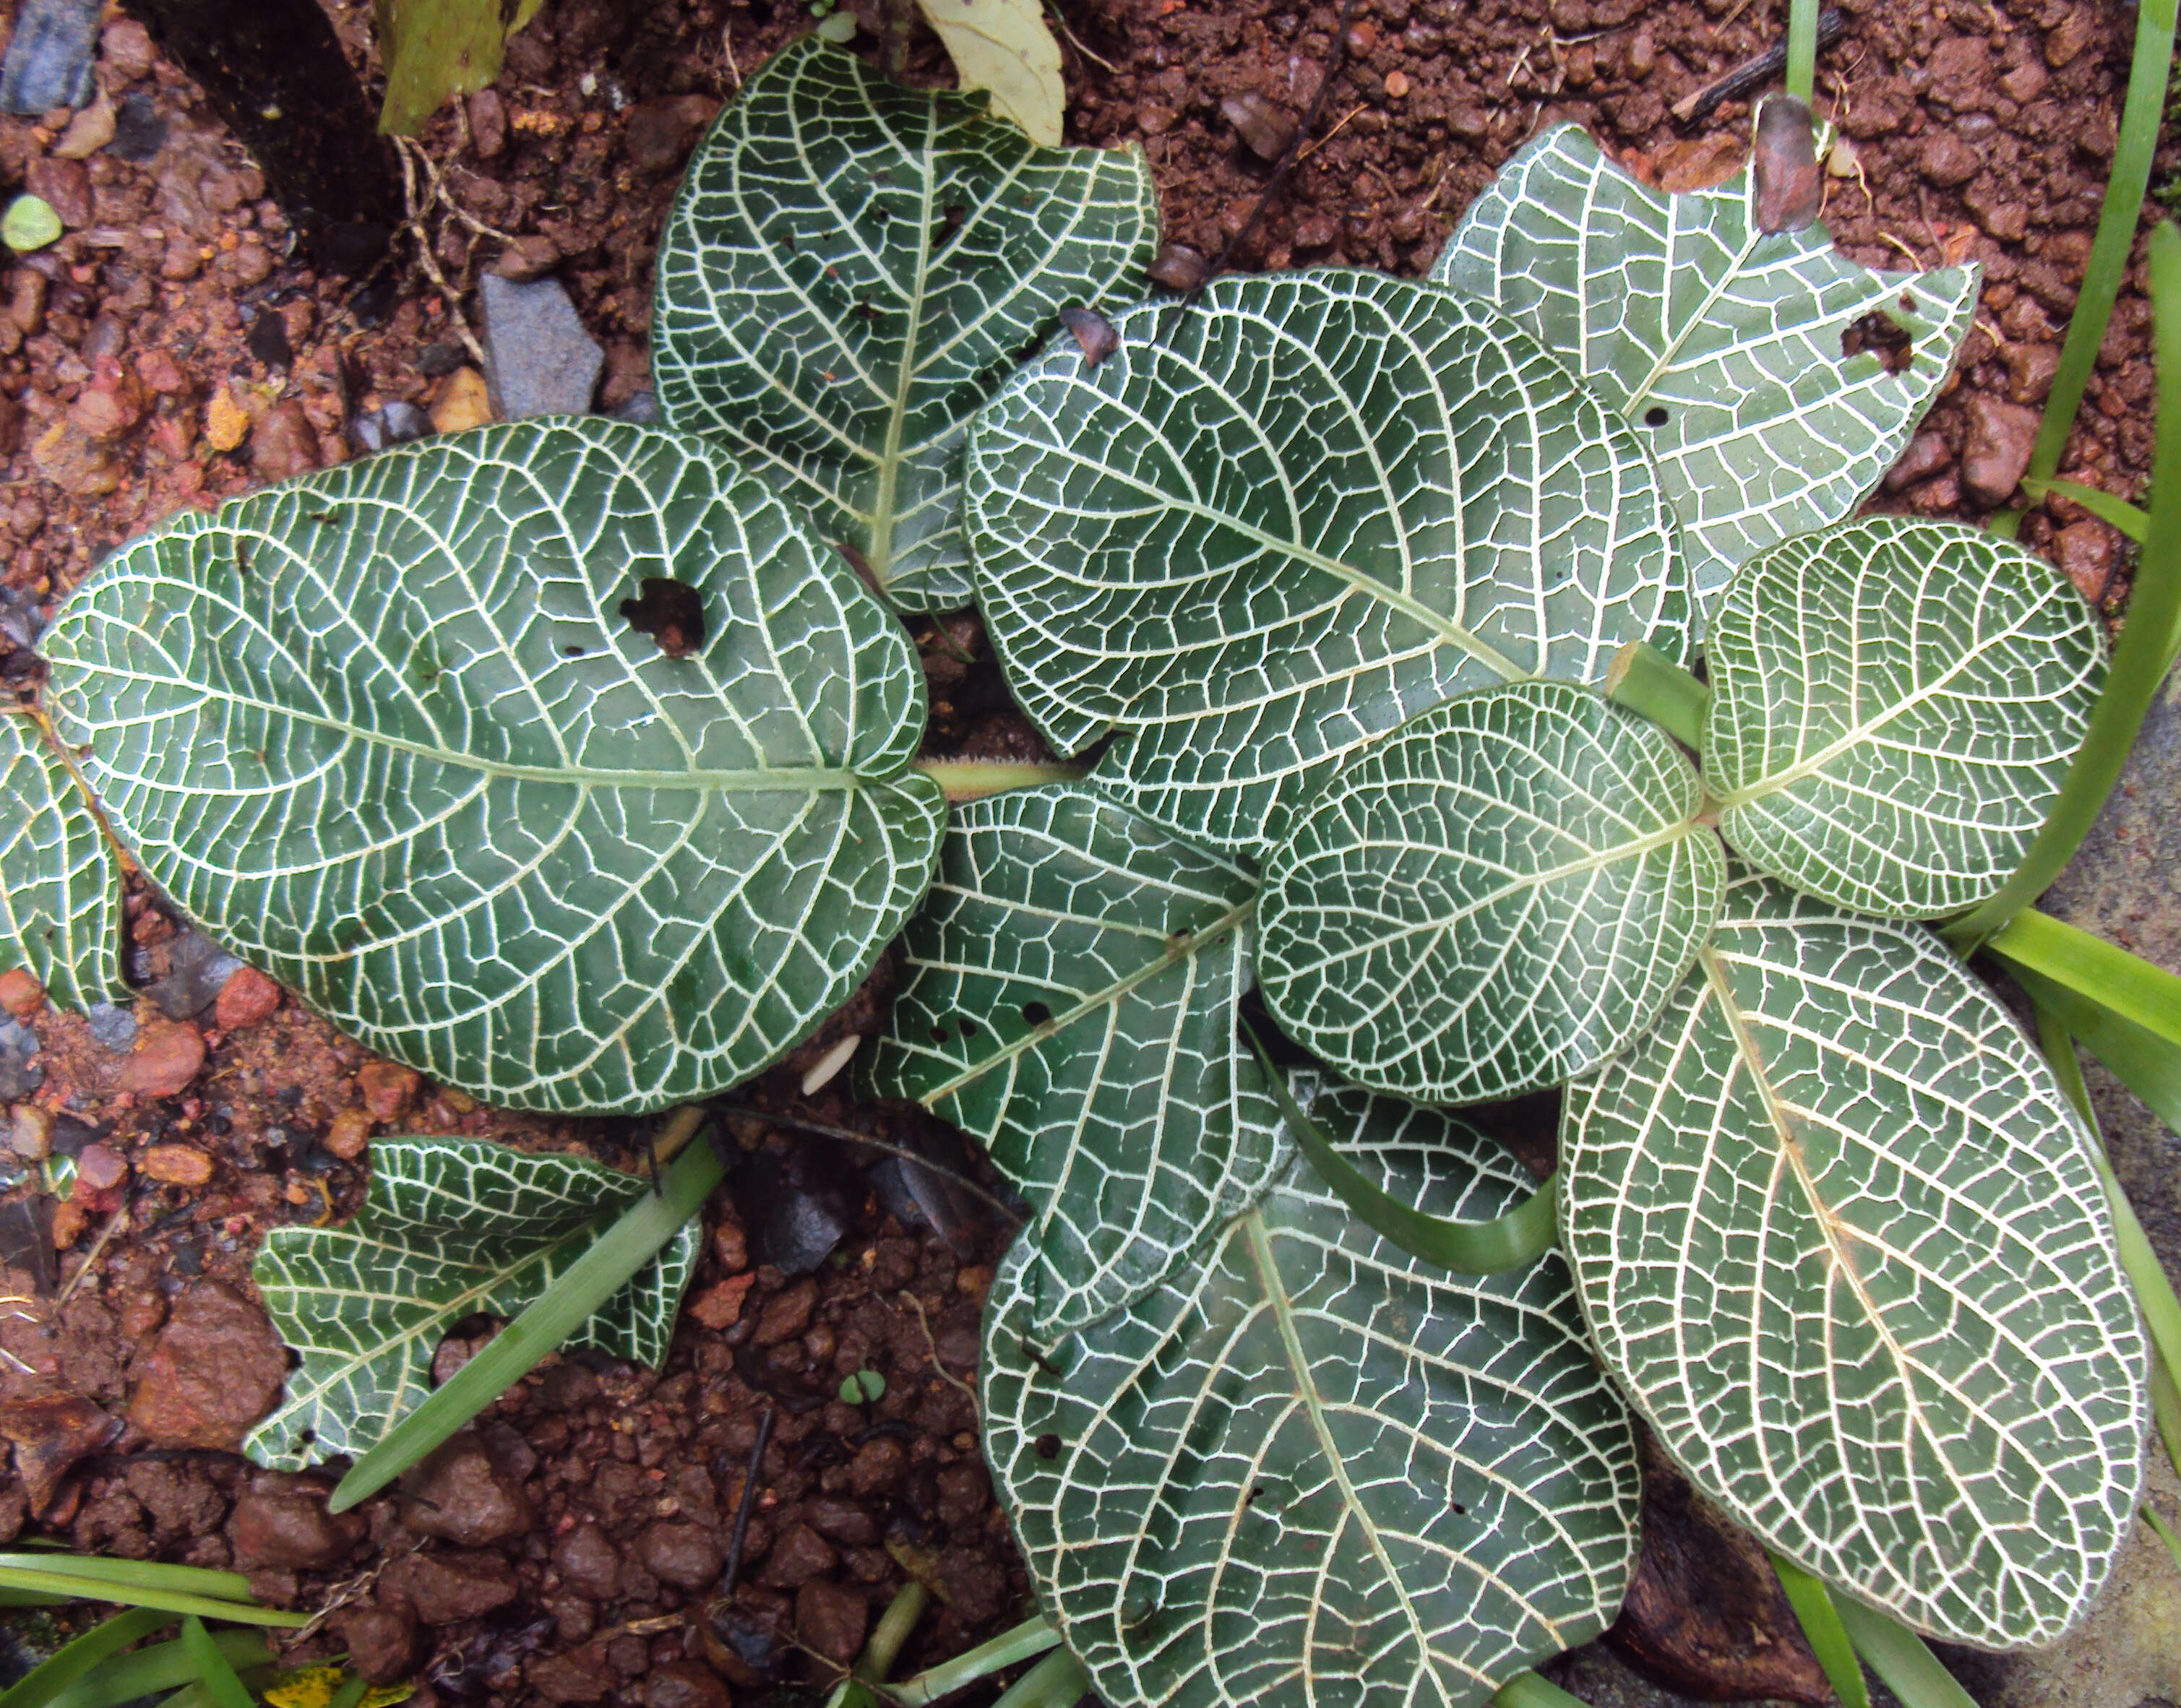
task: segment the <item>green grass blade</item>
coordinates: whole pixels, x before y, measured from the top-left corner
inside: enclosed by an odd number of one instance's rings
[[[1091,1689],[1089,1676],[1079,1661],[1063,1647],[1046,1656],[1005,1692],[994,1708],[1074,1708]]]
[[[1411,1254],[1460,1274],[1489,1274],[1531,1264],[1553,1247],[1556,1238],[1557,1173],[1543,1181],[1517,1208],[1488,1222],[1458,1222],[1426,1215],[1385,1192],[1339,1153],[1323,1131],[1300,1106],[1252,1028],[1250,1039],[1289,1128],[1317,1173],[1367,1226]]]
[[[329,1702],[328,1708],[357,1708],[371,1689],[368,1682],[360,1675],[351,1674],[345,1678]]]
[[[2083,746],[2049,817],[2021,866],[1994,896],[1943,929],[1945,938],[1963,953],[1973,952],[2042,895],[2073,857],[2116,783],[2149,708],[2170,670],[2181,625],[2181,232],[2167,221],[2151,233],[2149,252],[2158,399],[2152,477],[2152,508],[2120,641]],[[2149,28],[2153,12],[2162,9],[2169,45],[2176,0],[2145,0],[2139,27]],[[2140,185],[2127,219],[2132,232]]]
[[[1505,1683],[1490,1700],[1496,1708],[1588,1708],[1580,1699],[1542,1678],[1534,1672],[1524,1672]]]
[[[44,1573],[63,1572],[73,1577],[110,1584],[118,1592],[144,1588],[250,1604],[254,1600],[246,1577],[236,1573],[186,1566],[42,1551],[23,1552],[0,1551],[0,1584],[8,1581],[7,1574],[23,1570]],[[114,1601],[128,1601],[125,1592],[103,1598]]]
[[[1819,0],[1791,0],[1784,82],[1786,92],[1808,105],[1814,101],[1814,74],[1817,47]]]
[[[269,1627],[299,1627],[308,1623],[309,1615],[147,1586],[121,1589],[105,1579],[81,1575],[61,1569],[36,1571],[14,1568],[0,1577],[0,1584],[11,1589],[60,1596],[67,1600],[124,1603],[135,1607],[163,1612],[167,1617],[157,1623],[170,1623],[175,1616],[194,1614],[217,1620]],[[0,1698],[0,1708],[5,1708],[5,1698]]]
[[[67,1644],[0,1695],[0,1708],[42,1708],[56,1700],[67,1687],[76,1683],[114,1654],[171,1622],[170,1617],[151,1609],[138,1608],[109,1618]]]
[[[1843,1708],[1869,1708],[1869,1700],[1862,1667],[1831,1595],[1823,1581],[1775,1553],[1770,1556],[1775,1570],[1811,1649]]]
[[[1030,1619],[997,1637],[950,1660],[929,1667],[899,1684],[884,1687],[884,1695],[903,1708],[923,1708],[996,1672],[1035,1657],[1060,1643],[1059,1631],[1041,1617]]]
[[[72,1598],[55,1594],[21,1590],[0,1584],[0,1607],[29,1607],[64,1605]]]
[[[2027,478],[2046,482],[2056,474],[2118,295],[2146,193],[2162,118],[2174,46],[2177,0],[2142,0],[2138,14],[2130,74],[2099,223],[2027,471]],[[2019,513],[2004,511],[2008,534],[2018,525]],[[2154,491],[2167,490],[2154,477]]]
[[[2065,479],[2055,479],[2032,482],[2025,479],[2024,488],[2034,500],[2051,493],[2068,499],[2114,527],[2126,537],[2140,544],[2146,539],[2150,519],[2148,514],[2140,507],[2105,491]]]
[[[199,1683],[215,1708],[253,1708],[252,1696],[241,1682],[231,1663],[215,1644],[200,1619],[191,1615],[182,1621],[180,1639],[188,1659],[197,1672]]]
[[[193,1685],[196,1672],[181,1642],[177,1639],[109,1659],[52,1700],[47,1708],[118,1708],[147,1695]],[[269,1666],[273,1656],[262,1637],[252,1630],[224,1630],[213,1634],[213,1641],[237,1669],[247,1670]]]
[[[2035,910],[2025,910],[1986,945],[2013,970],[2026,970],[2105,1010],[2114,1017],[2148,1033],[2168,1046],[2181,1050],[2181,978],[2113,944]]]
[[[1920,1637],[1886,1616],[1864,1607],[1846,1596],[1835,1601],[1838,1614],[1858,1654],[1905,1708],[1979,1708],[1972,1697],[1947,1672]]]
[[[2163,1518],[2147,1502],[2140,1508],[2140,1515],[2146,1524],[2166,1545],[2173,1556],[2177,1570],[2181,1570],[2181,1540]]]
[[[665,1170],[661,1192],[643,1193],[560,1276],[458,1372],[392,1429],[351,1468],[327,1503],[330,1512],[343,1512],[378,1490],[444,1442],[555,1349],[697,1214],[725,1172],[712,1144],[700,1138]]]
[[[2095,1000],[2019,965],[2009,967],[2014,977],[2039,1007],[2048,1011],[2171,1128],[2181,1133],[2181,1050],[2152,1032],[2119,1018]]]

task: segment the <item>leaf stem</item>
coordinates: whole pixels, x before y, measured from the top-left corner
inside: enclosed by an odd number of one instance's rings
[[[886,1607],[856,1665],[856,1676],[870,1684],[882,1683],[925,1610],[930,1593],[924,1584],[912,1579],[898,1591]]]
[[[1941,930],[1946,939],[1964,956],[1973,953],[2039,897],[2068,865],[2100,813],[2123,769],[2145,717],[2173,664],[2176,637],[2181,635],[2181,230],[2164,221],[2151,234],[2150,257],[2158,396],[2150,522],[2121,638],[2084,741],[2051,811],[2022,864],[1991,898]],[[2174,0],[2164,0],[2169,40]],[[2145,0],[2141,16],[2145,24],[2158,0]]]
[[[1031,1618],[980,1645],[925,1670],[898,1685],[888,1687],[882,1693],[902,1708],[923,1708],[997,1672],[1037,1656],[1060,1642],[1059,1632],[1041,1616]]]
[[[1814,101],[1814,74],[1818,41],[1819,0],[1792,0],[1786,47],[1786,58],[1784,79],[1786,91],[1808,106]]]
[[[1050,783],[1075,781],[1087,774],[1087,767],[1065,763],[919,758],[912,767],[940,785],[949,803],[959,803],[1002,791]]]
[[[1687,748],[1701,752],[1703,742],[1703,727],[1710,697],[1708,686],[1648,643],[1638,641],[1624,645],[1610,668],[1604,686],[1608,699],[1654,722]]]
[[[1001,1696],[994,1708],[1074,1708],[1092,1686],[1086,1671],[1073,1654],[1063,1647],[1045,1656]]]

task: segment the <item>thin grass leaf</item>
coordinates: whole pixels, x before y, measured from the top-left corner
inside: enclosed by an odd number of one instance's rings
[[[2181,1539],[2162,1517],[2146,1503],[2140,1510],[2140,1515],[2144,1521],[2165,1544],[2173,1556],[2178,1571],[2181,1569]]]
[[[1819,0],[1792,0],[1788,28],[1784,82],[1786,93],[1808,105],[1814,100],[1814,74],[1817,47]]]
[[[1843,1596],[1834,1602],[1839,1617],[1861,1658],[1896,1696],[1902,1708],[1979,1708],[1972,1697],[1946,1671],[1921,1638],[1894,1620]]]
[[[1091,1689],[1090,1678],[1080,1662],[1063,1647],[1046,1656],[1005,1692],[994,1708],[1074,1708]]]
[[[902,1708],[923,1708],[995,1672],[1039,1656],[1060,1642],[1060,1632],[1041,1616],[1031,1618],[991,1639],[948,1661],[927,1668],[899,1684],[886,1687],[884,1695]]]
[[[1582,1700],[1532,1672],[1523,1672],[1501,1687],[1491,1700],[1497,1708],[1588,1708]]]
[[[1776,1553],[1770,1554],[1773,1566],[1808,1642],[1843,1708],[1869,1708],[1869,1698],[1862,1667],[1831,1595],[1824,1582]]]
[[[12,1572],[61,1573],[109,1584],[120,1590],[145,1589],[246,1603],[255,1600],[246,1578],[242,1573],[199,1568],[40,1550],[36,1551],[0,1551],[0,1583]],[[130,1597],[124,1594],[103,1598],[126,1602]]]
[[[2176,637],[2181,636],[2181,233],[2168,221],[2153,230],[2148,245],[2158,399],[2151,486],[2153,503],[2124,626],[2086,736],[2048,818],[2019,868],[1997,893],[1943,930],[1945,939],[1965,954],[1992,937],[2046,890],[2074,855],[2111,792],[2151,703],[2172,666]],[[2177,0],[2148,0],[2140,13],[2137,77],[2143,72],[2140,43],[2159,13],[2169,50]],[[2091,299],[2088,278],[2062,359],[2062,372],[2077,352],[2077,337]],[[2078,365],[2085,377],[2105,323],[2102,313]],[[2031,462],[2031,477],[2049,480],[2059,453],[2057,441],[2049,463]],[[2125,223],[2131,231],[2143,190],[2139,179]],[[2062,399],[2057,381],[2046,420],[2049,429]],[[2111,195],[2097,240],[2103,245],[2114,210]],[[2060,427],[2062,441],[2075,406],[2070,399]],[[2134,113],[2138,92],[2132,77],[2129,108]],[[2106,304],[2118,284],[2118,261]],[[2114,184],[2121,181],[2118,153]]]
[[[448,1439],[556,1347],[695,1215],[725,1171],[713,1145],[701,1139],[682,1152],[663,1176],[660,1193],[645,1194],[627,1208],[565,1272],[467,1364],[363,1455],[336,1488],[327,1506],[334,1513],[347,1510],[410,1468]]]
[[[2181,978],[2099,937],[2034,909],[2026,909],[1985,945],[2013,970],[2024,969],[2052,982],[2177,1050],[2181,1050]]]
[[[1532,1264],[1555,1244],[1557,1173],[1547,1178],[1515,1209],[1488,1221],[1463,1222],[1428,1215],[1384,1191],[1339,1152],[1324,1129],[1301,1108],[1252,1027],[1248,1035],[1289,1131],[1317,1175],[1372,1229],[1411,1254],[1460,1274],[1486,1275]]]
[[[2048,494],[2066,498],[2115,528],[2126,537],[2140,544],[2147,538],[2150,515],[2140,507],[2099,488],[2062,479],[2034,482],[2026,478],[2023,483],[2025,492],[2034,499],[2041,499]]]
[[[2097,1000],[2019,965],[2010,965],[2009,971],[2038,1006],[2049,1011],[2169,1127],[2181,1133],[2181,1050],[2148,1029],[2118,1017]]]
[[[182,1620],[181,1639],[185,1652],[198,1675],[198,1681],[215,1708],[254,1708],[252,1695],[241,1682],[230,1661],[214,1643],[201,1620],[193,1614]]]
[[[107,1620],[67,1644],[0,1695],[0,1708],[41,1708],[55,1701],[65,1689],[93,1671],[105,1660],[171,1621],[154,1610],[138,1608]]]
[[[152,1586],[119,1587],[105,1579],[60,1569],[31,1570],[18,1568],[0,1573],[0,1586],[62,1597],[67,1600],[123,1603],[138,1608],[163,1611],[167,1617],[157,1623],[171,1623],[174,1616],[191,1614],[237,1623],[290,1628],[307,1623],[309,1616],[262,1607],[249,1602],[229,1601]],[[0,1708],[7,1708],[4,1697],[0,1697]]]
[[[359,1675],[351,1675],[343,1683],[330,1700],[327,1708],[358,1708],[370,1691],[369,1682]]]
[[[2177,23],[2177,0],[2145,0],[2139,8],[2130,73],[2102,210],[2024,481],[2048,481],[2056,473],[2118,295],[2146,192],[2164,110]],[[2021,512],[2002,512],[1993,526],[2011,536],[2018,526]],[[2154,477],[2154,491],[2168,490]]]
[[[23,1607],[65,1605],[71,1598],[57,1594],[19,1590],[0,1585],[0,1607]]]
[[[188,1686],[194,1694],[196,1672],[181,1641],[176,1639],[108,1660],[52,1700],[47,1708],[119,1708],[145,1696]],[[213,1643],[237,1669],[246,1672],[270,1666],[273,1656],[262,1637],[251,1630],[224,1630],[213,1634]]]

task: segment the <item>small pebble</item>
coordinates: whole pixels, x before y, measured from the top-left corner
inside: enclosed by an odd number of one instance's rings
[[[9,1145],[15,1155],[29,1161],[41,1160],[51,1154],[54,1121],[51,1111],[25,1102],[16,1106],[10,1127]]]
[[[91,1190],[102,1191],[119,1184],[128,1175],[129,1165],[125,1157],[104,1143],[94,1143],[85,1146],[76,1157],[76,1173],[79,1184]]]
[[[489,391],[483,377],[474,368],[466,366],[457,369],[448,379],[429,416],[430,426],[437,433],[454,433],[487,424],[494,419]]]
[[[213,393],[206,407],[204,432],[206,441],[216,452],[230,452],[240,446],[251,430],[250,413],[235,399],[229,389],[223,388]]]
[[[342,1161],[354,1161],[365,1154],[374,1122],[368,1111],[350,1107],[334,1115],[323,1143],[326,1150]]]
[[[92,105],[75,113],[63,135],[53,144],[52,152],[62,158],[79,161],[86,159],[113,140],[116,128],[115,109],[102,95]]]
[[[1261,159],[1270,163],[1280,159],[1295,139],[1298,127],[1295,117],[1260,93],[1250,91],[1223,98],[1219,109],[1247,147]]]
[[[1411,86],[1411,80],[1405,74],[1397,69],[1388,73],[1384,80],[1385,92],[1389,98],[1397,100],[1405,97]]]
[[[43,988],[33,976],[22,968],[11,968],[0,974],[0,1008],[18,1020],[27,1020],[44,1006],[46,994]]]
[[[111,1052],[120,1053],[132,1047],[139,1028],[133,1011],[111,1003],[95,1003],[86,1012],[87,1027],[93,1041]]]
[[[159,1144],[147,1149],[138,1160],[141,1172],[163,1183],[190,1187],[203,1186],[212,1178],[213,1160],[204,1152],[185,1144]]]
[[[203,1067],[207,1051],[202,1035],[192,1023],[160,1019],[143,1027],[135,1051],[123,1063],[114,1080],[115,1089],[151,1097],[172,1096],[184,1089]]]
[[[245,966],[233,973],[221,988],[215,1006],[215,1020],[224,1032],[234,1033],[255,1026],[269,1018],[279,1008],[282,996],[280,987],[259,970]]]
[[[356,1083],[365,1109],[377,1121],[391,1122],[399,1120],[411,1106],[421,1087],[421,1077],[412,1070],[391,1062],[376,1061],[366,1065],[356,1076]]]

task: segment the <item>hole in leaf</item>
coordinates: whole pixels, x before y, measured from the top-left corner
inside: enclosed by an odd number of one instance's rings
[[[638,632],[651,636],[662,652],[671,658],[682,658],[702,649],[706,635],[701,597],[695,588],[671,577],[645,576],[640,581],[641,597],[621,600],[618,611]]]
[[[1455,1501],[1451,1504],[1451,1510],[1454,1514],[1459,1516],[1466,1516],[1467,1512],[1467,1508],[1462,1502]]]
[[[1058,1457],[1062,1445],[1060,1437],[1056,1434],[1048,1433],[1039,1437],[1035,1445],[1035,1450],[1041,1459],[1050,1461]]]
[[[571,643],[564,645],[561,649],[565,656],[571,658],[584,657],[586,650],[583,647]]]
[[[1024,1020],[1033,1027],[1044,1025],[1052,1019],[1052,1012],[1048,1006],[1041,1001],[1034,1000],[1023,1005],[1022,1011]]]
[[[874,223],[883,225],[889,222],[892,216],[889,209],[881,205],[874,207],[871,211]]]
[[[1263,1485],[1260,1485],[1252,1487],[1245,1498],[1245,1506],[1252,1506],[1265,1492]]]
[[[1663,406],[1654,405],[1646,410],[1643,419],[1645,425],[1655,428],[1665,426],[1670,419],[1669,410]]]
[[[945,1025],[935,1025],[930,1030],[932,1041],[938,1044],[943,1044],[947,1041],[949,1034]]]
[[[1910,334],[1881,312],[1873,311],[1843,329],[1841,349],[1844,358],[1864,353],[1875,354],[1887,373],[1899,373],[1910,367],[1913,342]]]
[[[941,220],[933,229],[930,244],[930,253],[936,256],[966,221],[967,209],[958,206],[949,206],[943,210]]]
[[[790,229],[783,233],[780,240],[781,245],[789,253],[796,252],[796,245],[793,232]]]
[[[957,1017],[956,1022],[962,1037],[968,1039],[976,1036],[980,1028],[975,1022],[969,1017]]]

